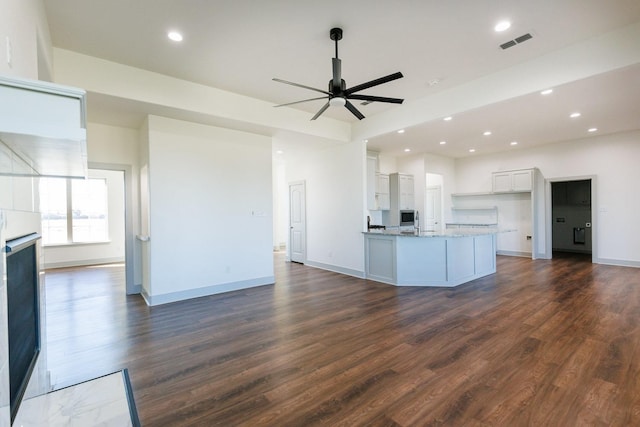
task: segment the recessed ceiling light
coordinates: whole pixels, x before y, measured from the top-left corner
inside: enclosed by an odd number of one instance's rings
[[[594,127],[593,128],[589,128],[588,131],[589,132],[595,132],[599,129]]]
[[[183,40],[183,38],[182,34],[176,31],[170,31],[167,35],[170,40],[177,42],[179,42]]]
[[[553,89],[547,89],[540,92],[543,95],[548,95],[552,93],[553,91]]]
[[[412,150],[410,148],[406,148],[405,147],[404,152],[409,152]]]
[[[511,24],[510,22],[505,20],[506,21],[501,21],[495,25],[494,30],[497,32],[502,32],[510,28]]]
[[[367,143],[370,141],[367,139],[366,139],[362,142]]]
[[[485,136],[488,136],[492,134],[492,132],[490,131],[486,131],[482,134]]]
[[[442,120],[446,121],[450,121],[452,120],[452,116],[447,116],[449,117],[446,117]]]
[[[399,130],[398,129],[397,133],[401,134],[405,132],[405,130],[403,129]]]
[[[446,143],[446,141],[440,141],[439,145],[440,144],[441,145],[445,145]]]
[[[576,118],[581,116],[581,113],[577,112],[573,112],[575,113],[570,114],[570,118]]]
[[[285,152],[282,150],[278,150],[277,149],[276,154],[282,154]]]
[[[469,150],[470,153],[474,153],[476,150],[472,148],[470,149]]]
[[[518,142],[517,141],[513,141],[509,144],[512,146],[518,145]]]

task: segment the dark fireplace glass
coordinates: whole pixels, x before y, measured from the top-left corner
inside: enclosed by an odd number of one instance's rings
[[[6,259],[9,354],[10,400],[11,421],[14,419],[35,365],[40,349],[38,285],[38,272],[36,255],[36,239],[30,244],[21,246],[18,250],[9,252]],[[9,241],[6,247],[10,247]]]

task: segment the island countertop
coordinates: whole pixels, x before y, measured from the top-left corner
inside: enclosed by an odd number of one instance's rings
[[[504,230],[497,229],[477,228],[475,229],[453,229],[440,232],[404,232],[397,229],[390,230],[363,232],[365,248],[365,274],[368,279],[399,286],[437,286],[450,287],[459,285],[496,272],[496,234]]]
[[[486,228],[459,228],[455,229],[449,229],[437,232],[425,231],[402,231],[395,229],[363,231],[363,234],[368,235],[398,236],[403,237],[439,238],[446,237],[468,237],[475,236],[494,235],[500,233],[514,231],[510,229]]]

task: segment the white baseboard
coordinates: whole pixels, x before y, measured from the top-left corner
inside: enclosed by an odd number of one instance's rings
[[[512,251],[507,251],[500,250],[496,251],[497,256],[498,255],[510,256],[523,257],[531,258],[532,257],[532,253],[528,252]]]
[[[617,266],[630,267],[640,268],[640,261],[618,260],[613,259],[597,258],[598,259],[593,259],[593,263]]]
[[[334,272],[351,276],[364,279],[365,275],[364,271],[360,271],[341,267],[333,265],[316,262],[314,261],[306,260],[305,265],[312,267]]]
[[[71,267],[78,267],[96,265],[118,263],[123,263],[125,262],[124,258],[117,257],[115,258],[107,258],[84,260],[80,260],[59,262],[47,263],[45,259],[45,262],[43,268],[46,269],[64,268]]]
[[[266,285],[273,285],[275,282],[275,276],[268,276],[259,278],[227,283],[219,284],[188,290],[152,296],[147,293],[145,289],[141,289],[141,294],[148,306],[154,306],[195,298],[233,291]]]

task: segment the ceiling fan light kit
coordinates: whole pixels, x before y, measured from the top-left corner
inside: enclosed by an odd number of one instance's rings
[[[319,111],[313,116],[311,120],[315,120],[330,106],[344,106],[355,116],[360,120],[366,117],[348,100],[360,100],[368,103],[373,102],[382,102],[387,103],[402,104],[405,99],[356,94],[357,92],[395,80],[403,77],[402,73],[398,72],[349,88],[346,87],[346,82],[341,76],[341,61],[338,55],[338,41],[342,39],[343,33],[342,28],[334,28],[330,30],[330,37],[335,43],[335,58],[332,58],[332,78],[328,84],[328,90],[323,90],[288,81],[276,78],[273,79],[274,81],[322,93],[326,96],[307,99],[284,104],[276,105],[276,107],[288,106],[315,100],[326,99],[327,101]]]

